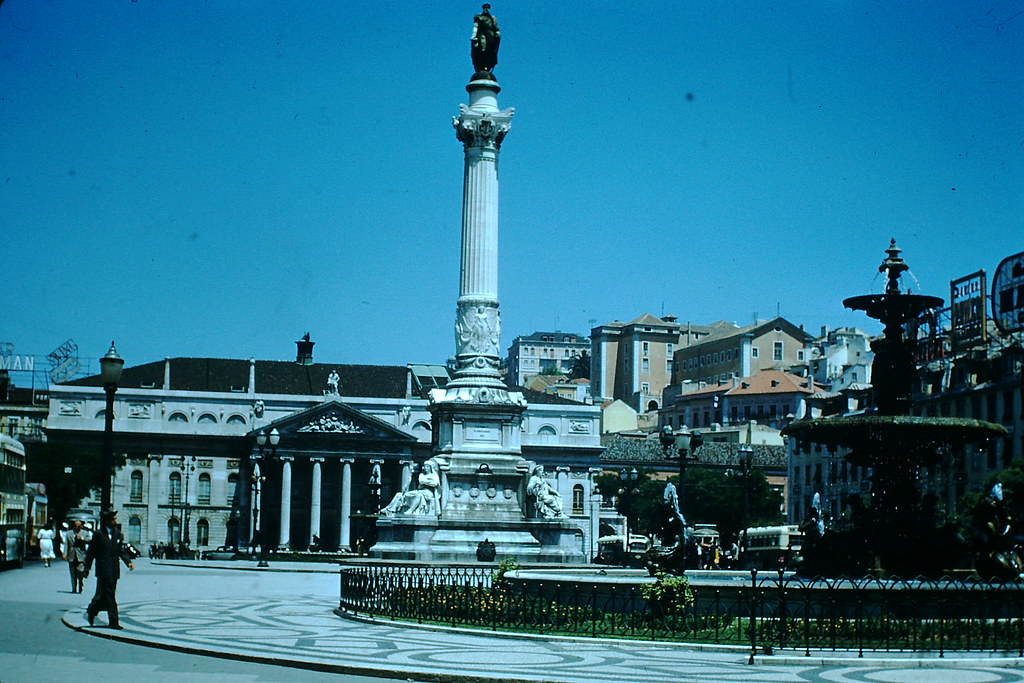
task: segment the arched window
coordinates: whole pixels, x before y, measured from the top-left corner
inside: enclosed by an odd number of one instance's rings
[[[209,546],[209,536],[210,526],[208,520],[202,517],[197,523],[197,546]]]
[[[171,422],[181,422],[183,423],[188,422],[188,417],[184,413],[180,412],[172,413],[168,419]]]
[[[545,425],[538,430],[538,434],[541,435],[553,436],[557,434],[556,430],[551,425]]]
[[[141,543],[142,533],[141,535],[142,524],[141,519],[137,516],[133,516],[129,519],[128,530],[128,534],[127,539],[129,543],[137,544]]]
[[[650,411],[655,411],[659,409],[658,403],[656,400],[652,400],[648,402],[647,410]]]
[[[171,472],[169,480],[169,504],[181,504],[182,482],[181,472]]]
[[[197,504],[202,505],[209,505],[211,501],[211,477],[209,473],[204,472],[199,475],[196,496],[197,494]]]
[[[168,520],[167,525],[169,543],[176,546],[181,542],[181,527],[180,522],[176,517],[172,517]]]
[[[134,503],[139,503],[143,502],[143,472],[136,470],[130,474],[130,501]]]
[[[430,432],[431,430],[429,423],[423,421],[419,421],[414,424],[412,431],[415,433],[424,432]]]
[[[198,422],[201,423],[206,423],[208,424],[213,423],[217,423],[217,418],[212,414],[208,413],[204,413],[199,417]]]
[[[234,506],[238,505],[239,501],[238,481],[239,477],[238,474],[233,472],[229,474],[228,481],[227,500],[230,505]]]
[[[227,424],[242,424],[242,425],[246,424],[246,420],[243,416],[235,414],[230,416],[227,420]]]
[[[583,504],[584,502],[584,487],[580,484],[578,484],[573,487],[572,494],[572,514],[583,514],[584,510]]]

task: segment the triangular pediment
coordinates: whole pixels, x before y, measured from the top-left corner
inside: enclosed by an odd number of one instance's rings
[[[287,436],[297,437],[384,441],[413,443],[417,441],[416,437],[409,435],[390,424],[340,401],[332,400],[292,414],[279,419],[261,428],[266,433],[276,428],[283,438]]]

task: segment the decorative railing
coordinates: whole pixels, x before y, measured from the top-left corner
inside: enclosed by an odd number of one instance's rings
[[[812,651],[884,651],[917,652],[986,651],[1024,656],[1024,585],[1017,583],[988,583],[954,579],[905,581],[900,579],[806,580],[780,573],[751,573],[745,578],[715,578],[687,585],[685,581],[669,590],[652,591],[649,580],[630,582],[533,580],[529,572],[500,574],[492,567],[470,566],[435,567],[363,565],[340,568],[340,614],[501,631],[709,643],[748,647],[751,656],[784,651],[810,655]]]

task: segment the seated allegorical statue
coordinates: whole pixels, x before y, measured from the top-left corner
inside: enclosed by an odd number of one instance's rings
[[[563,517],[561,496],[545,477],[543,465],[536,465],[533,469],[527,487],[527,493],[535,498],[537,516],[544,518],[552,518]]]
[[[437,459],[431,458],[423,463],[421,470],[415,479],[415,488],[411,487],[407,490],[395,494],[390,503],[379,512],[383,516],[395,516],[399,515],[420,516],[438,516],[440,512],[440,474]]]

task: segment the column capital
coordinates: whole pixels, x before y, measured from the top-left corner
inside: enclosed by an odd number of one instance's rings
[[[325,460],[325,458],[321,456],[315,456],[309,458],[310,462],[315,463],[323,463]]]
[[[344,458],[339,458],[339,462],[340,462],[344,465],[350,465],[354,463],[356,459],[349,457],[342,457]]]
[[[281,455],[283,456],[278,456],[279,460],[283,463],[289,463],[289,464],[295,460],[294,456],[288,455]]]
[[[496,151],[500,148],[501,143],[511,128],[511,120],[514,113],[514,108],[498,111],[482,111],[476,110],[464,104],[460,104],[460,114],[452,119],[458,140],[463,143],[467,150],[474,148],[490,149]]]

